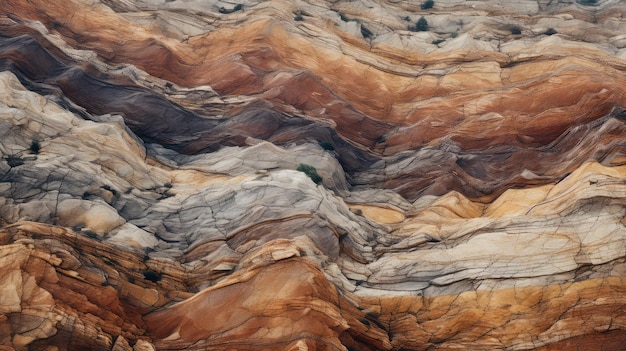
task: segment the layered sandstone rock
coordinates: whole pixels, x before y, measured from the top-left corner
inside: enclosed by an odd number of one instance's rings
[[[73,0],[58,4],[46,1],[1,0],[0,29],[0,346],[8,350],[443,350],[456,349],[479,350],[620,350],[626,342],[626,186],[626,20],[626,5],[619,1],[479,1],[437,0],[430,10],[415,1],[161,1]],[[297,169],[300,164],[313,165],[323,180],[318,184]],[[421,15],[428,21],[429,31],[412,31]]]

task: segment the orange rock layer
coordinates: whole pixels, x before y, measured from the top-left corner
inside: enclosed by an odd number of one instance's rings
[[[62,350],[110,348],[120,337],[134,344],[139,340],[151,341],[157,349],[219,350],[228,349],[253,350],[278,349],[294,349],[340,350],[346,347],[362,350],[421,349],[562,349],[570,345],[587,345],[588,349],[618,350],[624,340],[626,293],[624,277],[599,278],[561,284],[497,290],[480,290],[451,295],[433,296],[361,297],[332,288],[319,265],[307,259],[302,249],[286,241],[261,247],[245,268],[216,285],[191,296],[184,281],[195,273],[126,253],[121,257],[105,245],[62,229],[37,224],[26,223],[5,228],[2,233],[4,269],[2,278],[5,294],[3,298],[3,343],[19,348],[22,343],[32,348],[55,346]],[[151,269],[167,271],[162,280],[152,282],[141,276]],[[23,292],[17,305],[8,306],[13,296],[7,293],[14,287]],[[183,302],[163,309],[166,303],[186,297]],[[274,255],[280,249],[293,256],[284,258]]]

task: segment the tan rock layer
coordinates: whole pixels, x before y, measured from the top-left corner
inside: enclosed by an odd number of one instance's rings
[[[624,340],[624,329],[626,321],[624,314],[624,290],[626,286],[622,277],[595,279],[558,285],[538,286],[492,291],[474,291],[449,296],[384,298],[369,301],[382,324],[389,325],[390,337],[395,348],[423,350],[448,350],[452,349],[497,350],[503,349],[520,350],[557,350],[575,347],[591,350],[618,350],[617,346]]]
[[[385,350],[390,348],[385,331],[330,285],[318,264],[309,259],[288,257],[300,256],[302,249],[285,240],[264,246],[249,258],[250,265],[217,284],[193,296],[186,291],[185,280],[193,280],[197,273],[180,271],[180,267],[165,266],[58,227],[34,223],[21,223],[4,227],[0,233],[0,257],[4,263],[1,276],[3,296],[0,312],[6,317],[0,323],[0,330],[6,330],[1,342],[17,349],[24,347],[55,346],[60,350],[91,349],[110,349],[119,337],[137,346],[141,340],[151,341],[157,349],[217,350],[232,347],[254,350],[303,348],[326,350],[342,350],[345,345],[363,350]],[[158,308],[183,300],[176,305],[154,312]],[[282,247],[286,254],[278,255]]]

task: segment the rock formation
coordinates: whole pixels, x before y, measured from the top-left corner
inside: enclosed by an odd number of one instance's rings
[[[432,8],[413,0],[292,1],[154,0],[0,0],[0,346],[0,350],[368,350],[624,350],[626,337],[626,3],[616,0],[435,1]],[[322,181],[297,170],[300,164],[313,166]],[[427,22],[426,32],[415,26],[422,16]]]

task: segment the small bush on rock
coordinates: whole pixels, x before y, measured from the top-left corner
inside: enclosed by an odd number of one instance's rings
[[[41,148],[40,144],[38,140],[33,140],[30,145],[29,149],[32,154],[39,154]]]
[[[304,173],[311,178],[312,181],[316,184],[318,184],[322,182],[322,178],[317,172],[316,168],[313,166],[306,164],[302,164],[302,163],[297,166],[297,170],[302,172]]]
[[[414,28],[409,28],[410,30],[417,31],[427,31],[429,30],[429,26],[427,21],[423,16],[419,18]]]
[[[432,0],[428,0],[421,4],[421,9],[423,10],[427,9],[431,9],[434,5],[434,1]]]
[[[239,11],[243,9],[243,5],[242,4],[238,4],[234,6],[233,9],[227,9],[223,7],[220,7],[218,11],[223,14],[228,14],[233,13]]]

